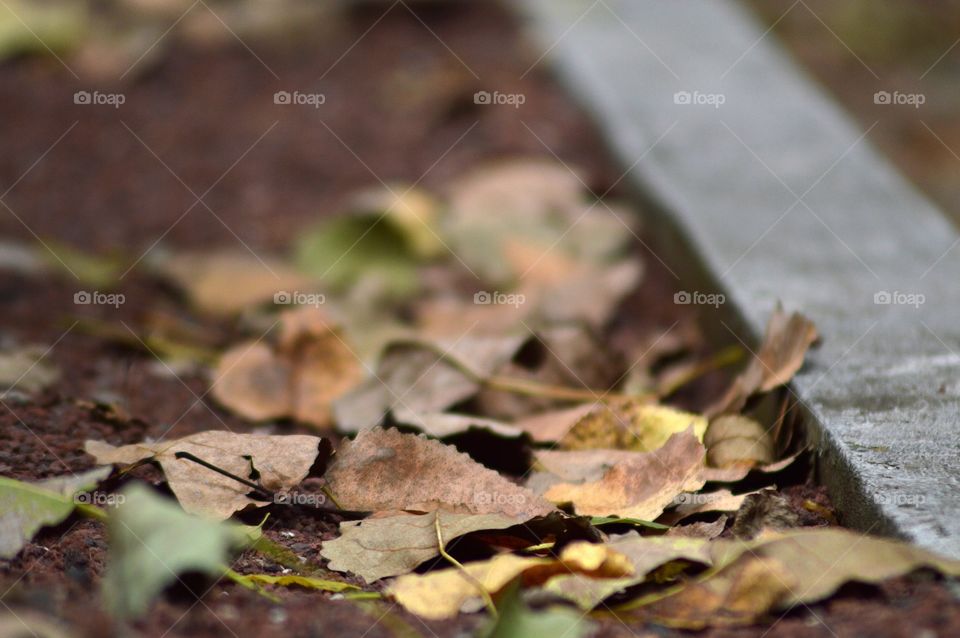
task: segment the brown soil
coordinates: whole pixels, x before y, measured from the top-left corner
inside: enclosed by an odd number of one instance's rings
[[[12,214],[0,214],[0,232],[18,239],[49,238],[92,252],[121,251],[130,264],[160,236],[170,246],[201,248],[217,245],[281,252],[303,224],[336,208],[351,191],[381,180],[416,181],[438,189],[451,177],[483,160],[522,154],[556,156],[587,171],[588,182],[600,193],[620,177],[588,121],[540,68],[520,78],[539,53],[526,50],[506,14],[488,4],[422,9],[420,16],[456,56],[409,13],[397,8],[378,22],[382,8],[354,13],[347,30],[295,46],[256,46],[261,62],[242,46],[203,50],[175,47],[159,66],[121,88],[128,100],[120,109],[73,105],[73,91],[85,88],[51,60],[23,60],[0,66],[0,128],[7,150],[0,158],[0,182]],[[133,270],[119,289],[128,299],[120,308],[73,305],[74,280],[4,275],[0,282],[2,336],[23,343],[56,344],[49,356],[64,371],[61,381],[37,398],[8,401],[0,413],[0,475],[34,480],[93,466],[81,446],[89,437],[119,444],[210,429],[252,430],[251,426],[206,399],[207,379],[196,373],[173,375],[148,355],[70,328],[78,316],[125,323],[137,331],[159,313],[179,318],[220,344],[234,327],[196,319],[172,290]],[[147,636],[252,636],[275,633],[291,636],[461,636],[472,632],[483,619],[468,616],[449,623],[425,623],[386,603],[331,600],[330,594],[279,589],[280,606],[236,585],[185,578],[133,630]],[[117,634],[102,610],[97,593],[107,541],[101,524],[73,517],[58,528],[45,529],[14,559],[0,563],[0,601],[19,613],[34,610],[60,619],[80,637]],[[960,632],[960,610],[947,586],[921,575],[871,589],[850,589],[831,602],[793,611],[768,630],[772,636],[908,635],[926,628],[944,635]],[[653,259],[648,259],[648,278],[623,311],[634,337],[687,317],[670,301],[677,282]],[[319,565],[318,547],[336,534],[337,522],[281,508],[269,517],[267,536]],[[319,110],[273,104],[275,90],[325,92],[328,102]],[[481,89],[524,93],[523,108],[473,105],[472,94]],[[677,632],[643,624],[631,627],[600,617],[601,635],[671,635]],[[277,572],[281,567],[250,551],[233,566],[239,572]],[[797,505],[808,499],[829,505],[821,489],[800,484],[785,491]],[[768,626],[709,632],[717,636],[766,636]],[[160,485],[161,473],[145,466],[131,476]],[[336,63],[341,53],[376,22],[361,44]],[[696,392],[701,398],[716,390],[716,381],[706,380]],[[295,424],[273,424],[272,432],[306,431]],[[187,212],[197,196],[212,188],[204,203]]]

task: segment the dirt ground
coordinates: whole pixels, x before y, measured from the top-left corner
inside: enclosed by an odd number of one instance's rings
[[[74,80],[54,59],[19,60],[0,65],[0,127],[6,150],[0,157],[0,187],[9,210],[0,211],[0,234],[24,242],[40,237],[98,253],[119,252],[131,265],[162,236],[164,245],[186,248],[225,246],[280,252],[303,225],[334,209],[355,189],[384,181],[418,181],[433,189],[479,161],[518,155],[556,156],[585,170],[591,187],[602,193],[620,177],[589,122],[540,66],[524,74],[540,53],[526,48],[509,17],[491,4],[423,8],[416,17],[399,7],[382,17],[383,7],[368,7],[349,15],[347,28],[297,43],[203,49],[172,47],[161,63],[123,86],[98,88],[123,92],[128,99],[121,109],[73,104],[73,91],[95,88]],[[76,318],[97,318],[139,329],[164,315],[188,323],[214,347],[222,346],[236,326],[194,317],[174,291],[133,269],[119,289],[127,298],[120,308],[74,305],[75,280],[4,275],[0,280],[2,338],[54,346],[48,356],[64,371],[60,381],[36,399],[7,400],[0,412],[0,475],[36,479],[90,468],[94,460],[81,450],[86,438],[129,444],[151,436],[180,436],[206,429],[252,430],[252,426],[207,399],[208,380],[196,373],[174,375],[146,353],[79,331]],[[330,594],[279,589],[280,606],[233,584],[189,580],[173,589],[133,628],[144,636],[256,636],[270,632],[290,636],[464,636],[479,626],[482,617],[462,617],[455,622],[426,623],[384,602],[333,600]],[[97,592],[107,541],[100,523],[72,517],[59,527],[43,530],[15,559],[0,562],[0,601],[19,614],[39,613],[61,619],[77,636],[112,636],[116,630],[101,609]],[[829,602],[794,610],[764,626],[704,632],[711,636],[943,636],[960,634],[958,594],[931,575],[919,574],[877,587],[849,587]],[[670,303],[678,282],[648,253],[645,283],[624,307],[620,324],[635,336],[682,320],[690,309]],[[322,568],[319,545],[336,535],[337,518],[308,517],[281,507],[271,515],[266,535]],[[601,636],[678,635],[674,630],[597,616]],[[322,109],[273,103],[278,90],[319,91],[328,97]],[[473,104],[474,91],[495,90],[526,95],[523,107]],[[798,504],[807,498],[828,507],[827,495],[801,478],[783,490]],[[278,572],[282,567],[249,551],[232,567],[239,572]],[[686,401],[715,392],[716,379],[706,378]],[[132,476],[160,484],[161,473],[146,466]],[[307,432],[301,425],[277,424],[269,428],[276,433]],[[813,516],[807,524],[827,524]]]

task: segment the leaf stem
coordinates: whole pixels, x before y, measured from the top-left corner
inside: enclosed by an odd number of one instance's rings
[[[495,619],[499,618],[499,614],[489,592],[485,586],[466,569],[464,565],[448,553],[446,551],[441,529],[440,513],[438,510],[435,514],[435,528],[439,551],[440,555],[460,570],[463,576],[480,591],[481,596],[492,617]]]

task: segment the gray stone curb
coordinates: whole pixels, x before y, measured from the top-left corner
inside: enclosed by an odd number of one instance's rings
[[[847,523],[866,531],[905,537],[933,550],[960,558],[960,284],[960,237],[954,227],[871,147],[868,128],[855,123],[790,61],[763,29],[739,4],[723,0],[523,0],[518,4],[545,59],[593,116],[624,168],[634,166],[626,178],[661,216],[650,227],[657,241],[655,249],[685,282],[702,282],[702,293],[720,289],[726,296],[725,336],[755,344],[776,301],[813,318],[824,340],[795,380],[794,389],[814,422],[823,478]]]

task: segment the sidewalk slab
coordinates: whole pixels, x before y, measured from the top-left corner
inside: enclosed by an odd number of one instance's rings
[[[545,58],[596,121],[624,168],[633,167],[626,178],[661,216],[653,226],[658,254],[687,281],[702,281],[726,293],[727,337],[756,343],[776,302],[812,317],[824,339],[793,385],[813,421],[823,477],[847,523],[868,532],[902,536],[936,551],[960,558],[960,237],[939,210],[913,188],[870,143],[870,127],[857,124],[798,69],[764,28],[738,3],[723,0],[520,0],[521,12]]]

